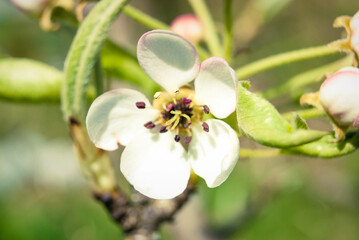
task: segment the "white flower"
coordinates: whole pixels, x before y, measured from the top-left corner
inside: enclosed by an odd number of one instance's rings
[[[239,157],[239,143],[236,133],[224,121],[213,119],[202,122],[202,117],[210,111],[215,117],[224,118],[235,111],[236,97],[235,83],[237,79],[235,74],[226,61],[218,57],[209,58],[200,64],[198,54],[193,45],[183,38],[169,31],[155,30],[142,35],[138,43],[137,54],[140,65],[149,76],[166,90],[156,94],[152,106],[144,95],[134,90],[126,89],[114,90],[104,94],[95,100],[89,110],[86,121],[90,138],[97,147],[107,150],[116,150],[119,144],[126,146],[122,154],[120,167],[123,174],[136,190],[149,197],[159,199],[167,199],[175,197],[183,192],[187,185],[192,168],[195,173],[205,179],[208,187],[216,187],[226,180],[233,169]],[[194,79],[195,91],[184,86]]]
[[[319,99],[322,105],[326,111],[331,117],[336,124],[341,127],[348,127],[350,126],[355,127],[359,127],[359,69],[352,67],[346,67],[333,74],[326,79],[321,86],[320,90]]]

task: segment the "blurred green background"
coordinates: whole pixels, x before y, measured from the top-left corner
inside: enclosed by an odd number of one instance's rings
[[[202,182],[197,193],[178,215],[174,223],[165,225],[161,231],[165,239],[269,239],[354,240],[359,239],[359,152],[341,158],[328,160],[300,157],[283,157],[263,159],[241,159],[228,180],[217,189],[207,189]],[[40,105],[0,102],[0,239],[8,240],[49,239],[89,240],[122,239],[121,229],[112,221],[103,207],[92,199],[90,191],[78,169],[67,128],[58,105]],[[280,52],[324,44],[337,39],[341,36],[342,30],[332,29],[332,23],[335,17],[341,15],[353,15],[359,8],[359,3],[351,0],[334,1],[320,0],[305,1],[299,0],[234,0],[234,16],[238,19],[235,24],[235,47],[238,53],[232,67],[237,67],[256,59]],[[45,33],[39,28],[38,21],[17,10],[8,0],[0,2],[0,55],[36,59],[61,69],[74,33],[73,29],[64,26],[59,32]],[[286,66],[251,77],[253,90],[262,90],[280,83],[298,73],[334,60],[336,56]],[[133,5],[167,23],[180,14],[191,12],[188,2],[181,0],[132,0]],[[122,15],[112,28],[110,35],[115,41],[133,49],[138,39],[147,29]],[[222,0],[207,0],[220,29],[223,29]],[[273,101],[280,111],[298,109],[297,100],[289,97],[282,97]],[[328,128],[326,121],[320,119],[309,122],[313,127]],[[252,142],[241,140],[242,146],[254,148],[259,147]],[[114,161],[119,161],[118,152],[114,157]]]

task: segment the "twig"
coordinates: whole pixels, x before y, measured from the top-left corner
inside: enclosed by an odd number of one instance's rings
[[[136,240],[143,239],[153,240],[158,239],[157,232],[159,227],[163,222],[172,221],[174,216],[187,201],[190,195],[194,192],[195,188],[193,184],[190,182],[186,189],[182,194],[175,198],[167,200],[153,200],[148,198],[137,192],[132,193],[132,202],[120,190],[110,193],[109,192],[103,193],[95,193],[94,197],[103,204],[111,215],[114,221],[120,224],[126,236],[126,239]]]

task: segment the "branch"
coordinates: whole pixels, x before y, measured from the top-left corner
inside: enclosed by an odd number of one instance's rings
[[[126,238],[135,240],[140,239],[157,239],[156,235],[159,228],[163,222],[172,221],[174,216],[188,200],[191,194],[194,192],[195,188],[194,184],[190,182],[186,189],[182,194],[175,198],[167,200],[154,200],[146,197],[138,192],[134,192],[132,195],[132,201],[129,200],[126,195],[119,190],[113,192],[97,193],[93,194],[95,198],[104,205],[112,217],[114,221],[120,224],[126,236]]]

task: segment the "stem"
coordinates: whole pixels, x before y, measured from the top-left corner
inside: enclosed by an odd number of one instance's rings
[[[279,96],[285,94],[294,94],[298,92],[302,88],[305,86],[316,82],[326,75],[331,74],[336,71],[345,66],[350,65],[351,58],[344,58],[326,65],[315,68],[305,72],[299,73],[301,74],[296,75],[278,86],[275,86],[264,91],[261,95],[267,99],[271,99]]]
[[[151,29],[155,29],[170,30],[170,27],[166,24],[158,20],[134,7],[130,5],[128,5],[123,9],[123,13],[127,15],[129,17],[141,24]],[[198,45],[199,44],[194,44],[201,59],[205,59],[209,57],[209,53]]]
[[[287,64],[308,59],[331,55],[338,53],[340,51],[329,48],[326,44],[322,46],[312,47],[283,53],[275,55],[253,62],[242,67],[237,69],[236,72],[239,79],[241,80],[258,73],[266,70]]]
[[[204,1],[205,0],[188,0],[193,10],[198,17],[199,17],[203,24],[205,29],[205,38],[208,45],[208,47],[212,55],[217,56],[221,56],[221,48],[218,36],[216,30],[214,22],[208,8],[207,7]]]
[[[98,58],[96,62],[95,63],[94,70],[94,74],[96,90],[96,94],[97,96],[101,95],[104,91],[103,71],[102,67],[101,60],[100,56],[99,55]]]
[[[307,109],[296,111],[297,114],[301,117],[305,119],[309,119],[319,117],[325,115],[325,112],[322,110],[315,108],[310,108],[312,109]],[[285,112],[287,113],[283,113],[282,115],[285,119],[290,120],[293,112]]]
[[[170,27],[166,24],[152,17],[137,9],[130,5],[128,5],[123,9],[123,13],[134,20],[152,29],[161,29],[168,30],[169,28]]]
[[[224,12],[225,24],[225,28],[224,47],[224,57],[230,65],[232,58],[232,48],[233,38],[232,25],[233,27],[232,18],[232,6],[233,0],[225,0]]]
[[[240,151],[240,157],[245,158],[266,158],[275,157],[280,155],[280,153],[279,149],[249,149],[241,148]]]

